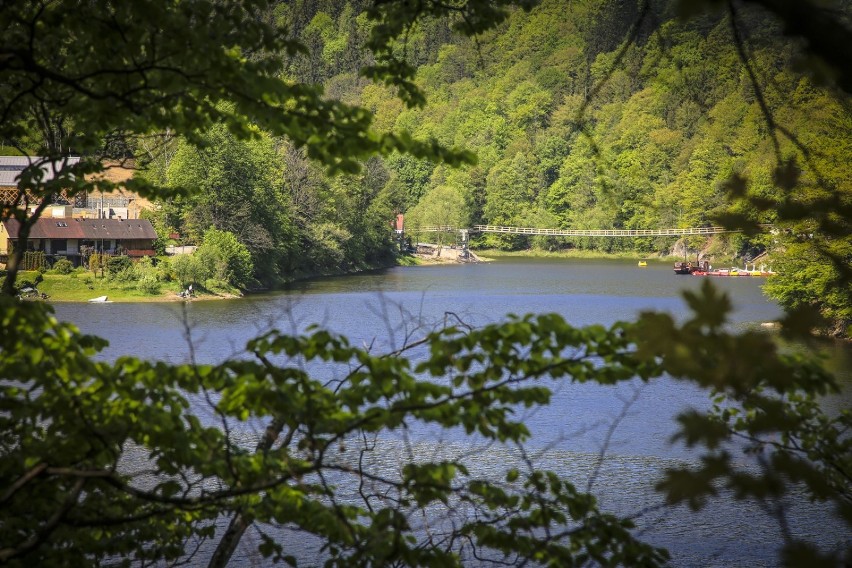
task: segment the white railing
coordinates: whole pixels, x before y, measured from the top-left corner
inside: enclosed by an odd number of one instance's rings
[[[738,231],[721,227],[702,227],[680,228],[650,229],[551,229],[497,226],[485,225],[476,225],[470,230],[480,232],[561,236],[596,236],[619,237],[703,235],[725,233]]]
[[[484,225],[475,225],[468,230],[472,232],[497,233],[532,235],[567,236],[616,237],[668,236],[705,235],[735,232],[739,230],[722,227],[702,227],[680,228],[650,229],[558,229],[515,227]],[[416,233],[423,232],[454,232],[462,230],[451,226],[426,226],[413,228],[412,232]]]
[[[416,227],[411,230],[415,233],[426,232],[455,232],[460,230],[456,228],[451,226],[426,226],[422,227]]]

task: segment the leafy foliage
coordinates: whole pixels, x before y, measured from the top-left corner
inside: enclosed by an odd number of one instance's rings
[[[70,274],[73,270],[73,266],[71,262],[67,259],[58,259],[53,265],[51,269],[60,274]]]
[[[643,313],[634,332],[640,359],[659,363],[662,370],[676,378],[692,381],[714,392],[714,406],[709,412],[689,411],[678,417],[681,427],[677,439],[690,446],[704,449],[699,467],[671,469],[658,487],[672,504],[686,501],[694,510],[704,506],[723,486],[739,500],[752,499],[762,503],[778,520],[785,539],[784,562],[789,565],[842,565],[852,554],[850,546],[827,552],[787,532],[788,519],[797,512],[784,504],[783,497],[802,486],[812,500],[832,503],[838,518],[852,529],[852,477],[852,441],[847,434],[852,424],[852,413],[846,408],[835,414],[823,412],[820,399],[827,394],[839,394],[839,385],[818,364],[800,354],[781,352],[774,337],[752,331],[733,336],[723,332],[724,314],[731,309],[728,298],[720,296],[707,281],[700,294],[685,294],[696,315],[680,326],[667,315]]]
[[[124,255],[120,255],[116,256],[110,256],[106,258],[106,270],[110,276],[115,276],[122,272],[130,271],[132,267],[132,262],[128,256]]]
[[[209,229],[204,235],[204,241],[195,253],[201,266],[206,267],[207,272],[210,276],[240,288],[246,288],[251,281],[253,269],[251,255],[246,246],[239,242],[233,233],[215,229]]]
[[[186,255],[183,254],[174,256],[169,259],[169,267],[175,278],[182,288],[186,288],[190,284],[198,284],[202,283],[207,279],[208,273],[207,267],[203,266],[199,258],[194,255]]]
[[[552,381],[595,381],[610,383],[631,378],[636,371],[623,327],[574,329],[557,316],[525,317],[470,332],[449,326],[395,353],[375,354],[319,329],[307,336],[289,336],[274,332],[249,342],[250,359],[229,361],[217,366],[147,363],[127,356],[109,364],[92,358],[106,343],[50,318],[50,307],[4,300],[0,366],[3,404],[0,473],[4,485],[1,553],[3,561],[96,565],[114,555],[141,561],[176,560],[190,553],[188,539],[209,547],[217,517],[239,510],[258,523],[285,523],[321,537],[333,562],[368,564],[459,564],[458,550],[433,541],[411,524],[413,514],[443,504],[460,525],[456,532],[472,541],[480,553],[559,565],[611,558],[632,565],[658,565],[667,555],[632,538],[629,522],[599,512],[593,499],[550,471],[509,469],[504,481],[473,476],[462,460],[411,462],[395,472],[367,459],[376,436],[416,422],[460,429],[470,436],[516,447],[530,436],[526,426],[515,417],[515,408],[547,404]],[[361,481],[372,488],[359,499],[340,501],[336,486]],[[194,409],[199,396],[209,401],[217,420],[205,424]],[[242,434],[250,424],[269,422],[266,431],[250,442]],[[289,553],[272,540],[260,549],[265,555]],[[544,529],[559,532],[559,537],[543,537]],[[640,366],[639,372],[649,375],[654,366]]]

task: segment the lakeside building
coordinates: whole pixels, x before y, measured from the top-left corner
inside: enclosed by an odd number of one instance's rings
[[[84,258],[93,253],[112,255],[123,254],[132,257],[155,256],[153,243],[157,236],[151,222],[145,219],[94,219],[63,217],[42,217],[35,222],[25,245],[21,245],[18,239],[20,224],[16,219],[8,219],[0,223],[0,257],[6,257],[13,248],[24,246],[25,250],[43,252],[54,260],[58,258],[67,258],[76,266],[80,265]]]
[[[5,263],[11,251],[20,246],[25,250],[43,252],[49,263],[62,258],[68,259],[76,266],[80,265],[93,253],[109,255],[125,254],[132,257],[154,256],[153,243],[157,236],[150,221],[139,218],[141,211],[150,205],[133,193],[119,191],[71,195],[62,190],[50,196],[50,202],[32,227],[26,243],[19,243],[20,222],[12,217],[0,222],[0,264]],[[0,156],[0,207],[22,206],[19,184],[24,170],[36,165],[42,170],[41,182],[49,182],[57,178],[59,169],[79,164],[80,157],[69,157],[55,163],[38,156]],[[103,173],[93,177],[121,185],[133,176],[133,165],[109,164]],[[37,196],[29,196],[29,209],[35,209],[42,200]]]

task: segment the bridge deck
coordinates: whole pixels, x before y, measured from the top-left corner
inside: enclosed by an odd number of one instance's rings
[[[464,230],[472,232],[518,234],[531,235],[564,236],[617,237],[670,236],[704,235],[734,232],[738,231],[722,227],[702,227],[680,228],[650,229],[556,229],[496,226],[485,225],[475,225],[468,229],[460,229],[449,226],[431,226],[414,228],[414,232],[453,232]]]

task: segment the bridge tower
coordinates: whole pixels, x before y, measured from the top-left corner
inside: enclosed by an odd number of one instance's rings
[[[466,257],[467,255],[469,240],[469,229],[464,228],[459,230],[460,236],[460,241]]]

